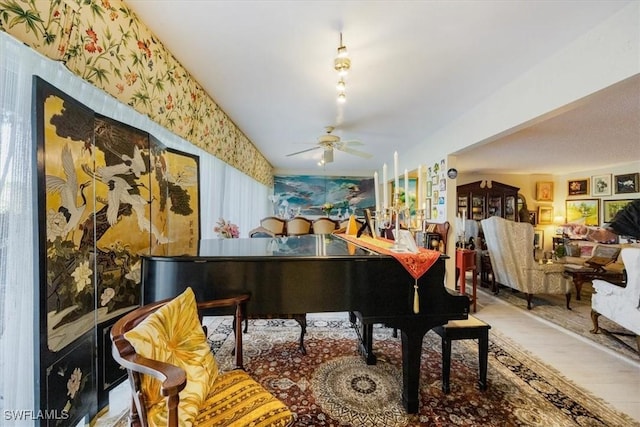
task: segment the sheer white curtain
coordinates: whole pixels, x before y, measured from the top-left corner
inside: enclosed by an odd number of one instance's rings
[[[31,55],[21,58],[22,45],[0,32],[0,108],[2,113],[0,127],[0,370],[0,410],[3,425],[19,424],[14,420],[5,420],[5,410],[29,410],[35,407],[35,383],[36,379],[34,358],[37,335],[34,328],[35,314],[34,310],[37,278],[37,199],[35,189],[35,166],[31,127],[31,70],[37,69],[38,57]],[[23,420],[19,425],[27,425]]]
[[[32,136],[32,79],[34,71],[41,77],[75,99],[97,112],[150,133],[168,147],[198,155],[200,159],[200,189],[202,238],[213,238],[215,222],[222,217],[239,225],[243,238],[268,212],[267,196],[270,189],[156,124],[147,118],[70,73],[63,65],[45,58],[3,32],[0,32],[0,106],[1,110],[0,135],[0,399],[0,424],[26,426],[25,421],[5,420],[5,411],[35,409],[38,404],[36,400],[38,375],[35,370],[39,350],[37,325],[38,271],[37,196],[35,146]]]

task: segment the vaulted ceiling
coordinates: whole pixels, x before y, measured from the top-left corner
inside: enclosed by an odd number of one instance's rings
[[[473,108],[484,99],[628,5],[630,1],[278,1],[242,1],[128,0],[128,4],[270,161],[276,171],[304,173],[372,172],[391,160],[393,151],[404,153]],[[458,170],[487,173],[564,173],[624,163],[640,158],[640,76],[635,76],[569,105],[502,132],[458,153]],[[317,166],[324,150],[318,149],[291,156],[287,154],[313,148],[329,124],[343,140],[359,140],[362,144],[352,148],[372,154],[370,160],[335,150],[333,163]],[[332,68],[341,31],[353,65],[346,79],[347,103],[336,104],[337,72]]]

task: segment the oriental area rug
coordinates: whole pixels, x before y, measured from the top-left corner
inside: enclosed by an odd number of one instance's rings
[[[451,392],[445,395],[441,389],[441,339],[433,331],[426,334],[423,344],[420,380],[420,405],[418,414],[407,414],[401,403],[402,376],[400,338],[393,337],[391,329],[380,326],[374,328],[374,350],[379,360],[375,366],[367,366],[357,351],[357,335],[345,315],[332,314],[309,318],[305,343],[307,354],[303,355],[298,351],[299,325],[293,320],[251,320],[244,338],[244,368],[256,379],[290,407],[295,414],[295,426],[377,426],[386,427],[419,426],[624,426],[638,425],[635,421],[563,378],[561,374],[537,360],[493,329],[490,334],[488,389],[483,392],[477,389],[478,344],[470,340],[453,342],[451,369]],[[211,347],[222,370],[233,369],[232,350],[234,346],[231,319],[227,317],[205,318]]]

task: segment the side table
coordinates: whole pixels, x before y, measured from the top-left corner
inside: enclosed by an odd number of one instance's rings
[[[473,312],[476,312],[477,296],[477,275],[476,254],[476,250],[464,249],[456,249],[456,269],[458,270],[459,278],[459,290],[462,295],[466,295],[466,271],[472,271],[472,296]]]
[[[576,290],[576,299],[581,301],[581,292],[583,283],[595,279],[601,279],[623,287],[627,285],[625,283],[624,273],[613,272],[584,266],[565,265],[565,273],[571,276]]]

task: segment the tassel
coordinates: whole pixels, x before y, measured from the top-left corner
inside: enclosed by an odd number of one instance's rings
[[[413,310],[414,314],[418,314],[419,312],[419,299],[418,288],[417,279],[415,279],[414,290],[414,295]]]

